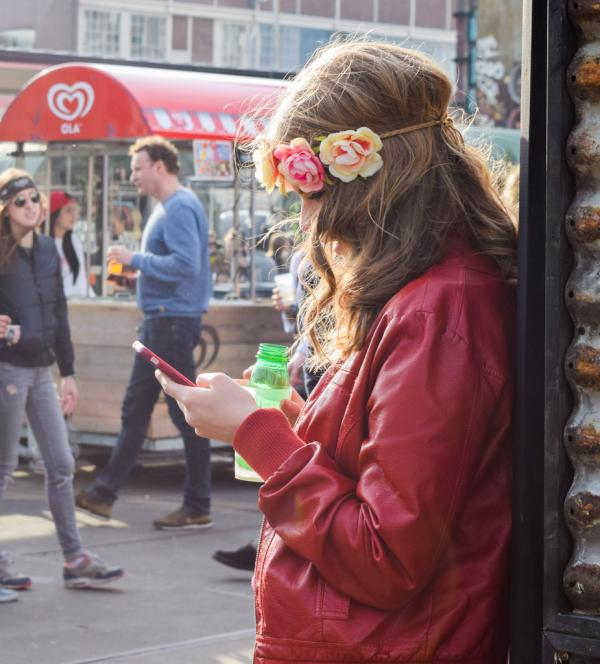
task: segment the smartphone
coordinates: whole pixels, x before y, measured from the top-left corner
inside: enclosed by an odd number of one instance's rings
[[[139,341],[135,341],[132,345],[133,349],[155,368],[159,370],[172,380],[177,383],[188,386],[195,387],[197,386],[186,377],[144,345]]]
[[[21,329],[20,325],[12,325],[12,324],[7,327],[5,339],[6,342],[9,346],[14,345],[19,341],[20,337]]]

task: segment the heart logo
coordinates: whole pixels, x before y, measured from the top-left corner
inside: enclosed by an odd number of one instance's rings
[[[84,117],[91,109],[94,102],[94,91],[91,85],[83,80],[70,86],[62,83],[57,83],[50,87],[47,94],[47,103],[52,113],[59,118],[65,121],[72,121],[78,118]]]

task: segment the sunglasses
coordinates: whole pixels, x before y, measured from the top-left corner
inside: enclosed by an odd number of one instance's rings
[[[20,208],[24,207],[28,199],[31,203],[35,204],[39,203],[41,199],[41,196],[39,192],[36,192],[28,197],[24,196],[19,196],[15,198],[13,202],[16,207]]]

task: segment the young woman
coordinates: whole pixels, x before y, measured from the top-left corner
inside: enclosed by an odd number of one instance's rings
[[[177,385],[157,374],[166,392],[178,400],[187,420],[199,434],[230,442],[265,480],[258,497],[265,519],[255,570],[257,631],[255,662],[427,662],[461,664],[505,664],[507,657],[507,599],[510,526],[511,426],[513,387],[516,231],[492,184],[484,160],[464,139],[447,114],[453,87],[444,72],[423,54],[386,43],[350,42],[330,45],[311,61],[290,86],[256,154],[257,175],[267,188],[300,193],[308,259],[320,278],[300,315],[313,350],[312,367],[331,365],[305,403],[282,401],[283,410],[257,409],[250,395],[235,381],[221,374],[199,376],[197,389]]]
[[[94,297],[94,292],[87,282],[85,259],[82,245],[78,237],[73,231],[77,218],[79,207],[77,202],[71,195],[64,191],[53,191],[50,196],[50,216],[49,233],[55,240],[56,247],[60,258],[64,290],[66,298],[75,297]]]
[[[78,398],[73,366],[74,359],[59,260],[53,239],[36,233],[41,214],[40,195],[33,180],[25,171],[9,169],[0,174],[0,498],[17,463],[18,443],[25,415],[38,444],[45,467],[48,500],[65,560],[63,576],[66,587],[76,588],[114,581],[123,575],[119,567],[110,568],[83,549],[75,518],[73,491],[74,462],[70,451],[63,417],[72,414]],[[0,552],[0,588],[25,589],[31,586],[31,578],[14,573],[7,555]],[[60,371],[62,400],[58,400],[50,369],[56,360]]]

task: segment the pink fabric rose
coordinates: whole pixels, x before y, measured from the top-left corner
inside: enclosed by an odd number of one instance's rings
[[[278,144],[273,152],[277,164],[278,171],[290,187],[304,193],[309,193],[322,191],[325,180],[325,171],[323,165],[305,138],[296,138],[289,144]]]
[[[352,182],[357,176],[368,177],[376,173],[383,166],[383,161],[378,152],[383,147],[379,136],[366,127],[361,127],[355,131],[349,130],[330,134],[320,143],[320,158],[323,163],[328,166],[329,173],[344,182]]]

